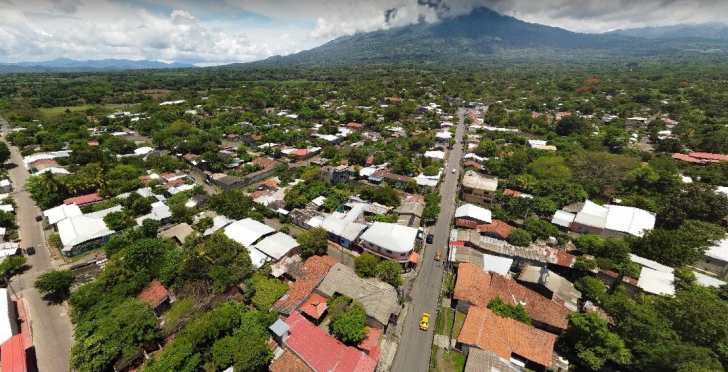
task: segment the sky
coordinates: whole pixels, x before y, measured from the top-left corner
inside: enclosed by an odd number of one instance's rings
[[[525,21],[559,27],[578,32],[603,32],[623,28],[728,21],[728,0],[0,0],[0,63],[27,61],[43,61],[58,58],[85,60],[115,58],[156,60],[167,62],[177,61],[204,66],[259,60],[275,55],[286,55],[315,47],[341,36],[401,26],[419,22],[437,22],[443,19],[469,13],[472,9],[484,6]]]

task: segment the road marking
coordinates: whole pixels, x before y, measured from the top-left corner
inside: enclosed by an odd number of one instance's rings
[[[61,313],[60,316],[65,316],[66,315],[65,311],[64,313]]]

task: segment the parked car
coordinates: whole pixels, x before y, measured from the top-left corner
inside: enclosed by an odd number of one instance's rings
[[[31,247],[33,246],[26,248],[25,251],[27,255],[33,255],[37,252],[36,251],[35,247]]]
[[[41,215],[37,215],[35,218],[35,219],[37,222],[41,222],[43,220],[43,216]]]
[[[423,313],[421,320],[420,327],[421,330],[427,331],[429,327],[430,314],[428,313]]]
[[[456,174],[456,170],[454,167],[452,170],[453,175],[455,172]]]
[[[434,235],[432,234],[428,234],[426,240],[427,244],[431,244],[433,243]]]
[[[439,261],[441,260],[441,256],[442,252],[441,251],[437,251],[434,259],[436,260],[434,261]]]

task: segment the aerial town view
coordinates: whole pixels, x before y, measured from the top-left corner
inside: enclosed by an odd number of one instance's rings
[[[722,0],[603,2],[580,0],[395,0],[391,1],[309,0],[165,0],[0,0],[0,372],[728,372],[728,3]]]

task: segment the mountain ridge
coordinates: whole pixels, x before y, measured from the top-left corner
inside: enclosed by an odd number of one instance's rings
[[[195,65],[177,62],[169,63],[147,60],[112,59],[92,60],[87,60],[83,61],[65,58],[57,58],[49,61],[6,63],[0,63],[0,72],[70,72],[93,71],[124,70],[157,69],[195,68]]]
[[[702,24],[682,24],[667,26],[658,26],[638,28],[620,29],[605,33],[605,34],[631,36],[652,39],[698,38],[717,40],[728,41],[728,23],[711,22]]]

